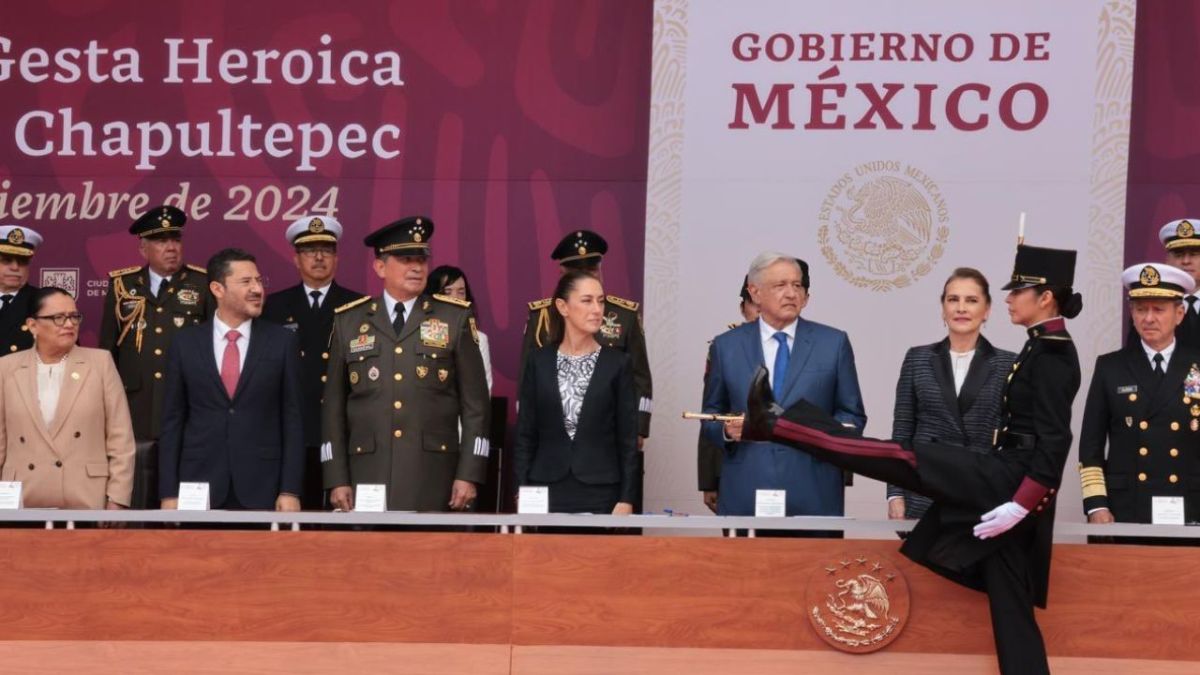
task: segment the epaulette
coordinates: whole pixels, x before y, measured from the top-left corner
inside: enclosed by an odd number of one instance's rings
[[[186,267],[191,270],[203,274],[207,274],[207,268],[196,265],[190,264],[186,264]]]
[[[640,305],[636,302],[611,295],[607,295],[606,300],[620,307],[636,312]]]
[[[432,294],[432,297],[437,300],[443,302],[456,305],[461,307],[468,308],[472,305],[470,302],[466,300],[440,294]]]
[[[728,324],[728,329],[731,330],[738,327],[738,326],[742,324],[735,323],[732,323]]]
[[[110,278],[114,278],[139,271],[141,270],[141,266],[132,266],[111,271],[109,273]]]
[[[554,298],[547,298],[527,303],[530,311],[536,311],[547,308],[552,304]]]
[[[364,303],[370,300],[372,296],[364,296],[344,304],[334,309],[334,313],[336,314],[340,313]]]

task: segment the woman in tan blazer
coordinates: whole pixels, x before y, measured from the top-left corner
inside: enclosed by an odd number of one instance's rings
[[[116,369],[109,352],[76,346],[81,318],[73,298],[63,289],[48,287],[37,290],[30,302],[30,315],[25,324],[34,339],[34,348],[0,357],[0,472],[4,481],[21,481],[24,506],[75,509],[119,509],[128,507],[132,488],[134,445],[128,404]]]

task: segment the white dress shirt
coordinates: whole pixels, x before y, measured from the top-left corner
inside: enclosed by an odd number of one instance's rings
[[[151,269],[149,269],[149,274],[151,293],[156,296],[158,295],[161,285],[166,278],[158,274]]]
[[[798,325],[798,318],[782,329],[775,329],[768,324],[760,316],[759,321],[764,359],[764,364],[768,371],[772,387],[774,387],[776,375],[774,369],[779,343],[774,337],[777,332],[784,332],[787,336],[787,342],[789,353],[793,350],[796,330]],[[779,375],[786,378],[786,372]]]
[[[37,360],[37,395],[41,412],[45,426],[49,429],[54,418],[60,396],[64,374],[66,369],[66,358],[56,363],[50,364],[43,363],[34,353]]]
[[[225,336],[232,328],[224,323],[215,313],[213,318],[214,328],[214,353],[219,373],[223,363],[225,350],[228,343]],[[236,328],[240,336],[236,342],[239,352],[239,375],[243,371],[249,343],[252,321],[245,321]]]
[[[970,366],[977,351],[973,349],[966,352],[960,352],[950,351],[951,362],[956,394],[961,394],[961,389],[969,371]]]
[[[1154,356],[1160,352],[1163,357],[1163,362],[1162,366],[1164,374],[1169,366],[1172,355],[1176,346],[1176,341],[1172,340],[1171,344],[1159,352],[1152,348],[1143,341],[1141,343],[1144,351],[1149,361],[1152,371],[1155,367],[1154,360]]]
[[[388,322],[392,323],[396,317],[395,307],[399,304],[403,304],[404,308],[404,315],[406,324],[411,317],[415,305],[416,297],[402,303],[397,300],[392,298],[389,293],[385,289],[383,296],[388,315]]]
[[[306,284],[302,284],[304,289],[307,304],[312,307],[313,302],[311,293],[316,290],[319,294],[317,301],[317,308],[321,308],[331,286],[331,283],[318,288],[310,287]]]

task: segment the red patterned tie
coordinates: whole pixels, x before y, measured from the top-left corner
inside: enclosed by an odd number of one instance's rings
[[[225,336],[227,343],[223,355],[221,371],[221,379],[226,389],[228,396],[232,399],[236,390],[240,373],[240,352],[236,341],[242,336],[235,330],[229,330]]]

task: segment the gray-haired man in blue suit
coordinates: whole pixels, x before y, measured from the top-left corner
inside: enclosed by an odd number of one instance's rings
[[[737,413],[745,410],[750,385],[756,370],[762,365],[768,369],[776,401],[785,408],[802,398],[818,406],[843,423],[862,430],[866,421],[851,345],[845,332],[799,317],[810,297],[807,264],[783,253],[766,252],[753,259],[748,275],[748,289],[761,311],[759,320],[738,326],[717,337],[710,346],[709,366],[702,408],[709,413]],[[840,516],[844,514],[843,471],[790,448],[772,443],[741,441],[742,421],[732,422],[704,422],[704,432],[710,441],[724,448],[717,510],[720,515],[754,515],[756,489],[786,489],[787,515],[813,515]]]

